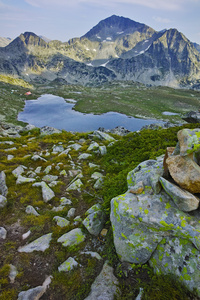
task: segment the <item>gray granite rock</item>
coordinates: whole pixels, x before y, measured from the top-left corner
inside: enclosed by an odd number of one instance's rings
[[[158,246],[151,258],[149,262],[153,268],[155,273],[160,274],[174,274],[180,282],[185,284],[190,291],[196,288],[199,295],[200,295],[200,284],[199,280],[200,276],[200,257],[199,252],[189,240],[183,239],[175,237],[171,238],[167,237],[162,240],[162,242]]]
[[[8,188],[6,184],[6,176],[3,170],[2,172],[1,170],[0,175],[0,193],[5,197],[6,197],[8,192]]]
[[[7,198],[2,195],[0,195],[0,209],[6,206],[7,204]]]
[[[51,183],[52,181],[56,181],[58,178],[58,176],[52,175],[46,175],[41,179],[47,183]]]
[[[33,206],[29,205],[25,208],[27,209],[24,211],[28,214],[33,214],[31,215],[39,216],[39,214],[35,209]]]
[[[77,190],[79,191],[83,184],[81,180],[79,179],[77,179],[77,180],[70,184],[66,190],[66,191]]]
[[[179,209],[185,212],[187,212],[195,210],[199,207],[199,203],[200,199],[189,192],[185,190],[170,182],[162,177],[161,176],[160,181],[163,187],[166,192],[172,199]]]
[[[68,272],[70,271],[79,265],[74,258],[70,257],[67,260],[58,267],[58,271],[61,272],[61,271]]]
[[[85,240],[86,236],[85,235],[80,228],[76,228],[68,232],[61,236],[58,240],[58,242],[62,243],[62,245],[66,247],[69,246],[77,245]]]
[[[105,262],[101,272],[97,277],[93,283],[91,287],[91,291],[88,297],[87,297],[83,300],[114,300],[115,295],[120,296],[121,293],[118,287],[119,283],[117,279],[114,275],[113,272],[113,267],[109,266],[107,262]]]
[[[86,212],[87,216],[84,220],[83,223],[83,224],[89,232],[91,234],[96,236],[100,233],[103,228],[105,220],[105,215],[101,207],[96,205],[91,208],[90,209],[88,213],[88,211]]]
[[[28,178],[21,175],[20,175],[17,177],[16,184],[21,184],[34,182],[36,179],[34,178]]]
[[[54,193],[43,180],[42,182],[38,182],[33,184],[34,187],[41,187],[42,189],[42,195],[44,202],[48,202],[49,201],[56,196],[55,195]]]
[[[6,239],[7,234],[7,230],[3,227],[0,227],[0,241],[2,239]]]
[[[18,248],[18,252],[24,252],[29,253],[35,251],[40,251],[44,252],[45,250],[49,248],[49,245],[52,238],[52,233],[51,233],[44,235],[37,239],[32,242],[31,243],[24,246]]]
[[[24,171],[28,168],[22,165],[19,165],[17,168],[12,171],[12,173],[17,179],[18,177],[18,176],[22,174],[23,172],[24,174]]]
[[[68,220],[59,216],[56,216],[52,219],[55,220],[58,226],[60,227],[64,227],[69,225],[70,223]]]

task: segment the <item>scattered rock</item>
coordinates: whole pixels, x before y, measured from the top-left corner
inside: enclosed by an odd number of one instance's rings
[[[60,204],[63,206],[67,205],[71,205],[72,203],[72,201],[71,200],[66,198],[67,197],[62,197],[60,200]]]
[[[40,160],[46,162],[47,162],[47,160],[36,154],[37,155],[33,155],[32,158],[32,160],[36,161]]]
[[[44,235],[37,239],[32,242],[31,243],[24,246],[18,248],[18,252],[24,252],[29,253],[35,251],[44,251],[49,248],[49,245],[52,238],[52,233],[51,233]]]
[[[45,126],[40,129],[41,135],[49,135],[57,133],[61,133],[61,131],[55,128],[47,126]]]
[[[87,159],[93,155],[86,153],[81,153],[83,154],[79,155],[78,159],[81,160]]]
[[[70,184],[66,190],[66,191],[77,190],[79,191],[81,187],[83,184],[81,180],[79,179],[76,180],[76,181]]]
[[[36,179],[34,178],[28,178],[21,175],[20,175],[17,177],[16,184],[21,184],[34,182]]]
[[[0,239],[6,239],[7,234],[7,230],[3,227],[0,227]]]
[[[86,213],[87,217],[84,219],[83,224],[89,232],[91,234],[96,236],[100,233],[103,228],[105,220],[105,215],[101,207],[96,205],[95,206],[90,208]]]
[[[74,208],[72,208],[68,211],[67,218],[73,218],[75,214],[76,209]]]
[[[68,246],[78,245],[80,243],[84,241],[86,237],[84,233],[83,233],[81,229],[77,228],[76,228],[68,232],[60,237],[58,240],[58,242],[61,242],[63,246],[67,247]]]
[[[101,272],[97,277],[93,283],[91,287],[91,291],[88,297],[85,298],[85,300],[110,300],[114,300],[115,295],[120,295],[120,291],[118,287],[119,283],[116,277],[114,276],[112,267],[108,265],[108,262],[105,262]]]
[[[29,231],[23,234],[22,237],[23,240],[29,237],[31,233],[30,229]]]
[[[0,196],[0,208],[2,208],[6,206],[7,202],[7,198],[1,195]]]
[[[8,192],[8,188],[6,184],[6,176],[3,170],[2,172],[1,170],[0,175],[0,193],[5,197],[6,197]]]
[[[200,123],[200,112],[198,111],[191,111],[187,113],[181,118],[184,120],[189,123]]]
[[[39,214],[35,209],[33,206],[29,205],[25,208],[27,209],[25,210],[27,214],[31,214],[37,216],[39,216]]]
[[[13,284],[15,281],[15,279],[18,273],[17,269],[14,265],[10,264],[9,267],[10,265],[10,269],[9,278],[11,283]]]
[[[68,226],[70,223],[68,220],[59,216],[56,216],[52,219],[55,220],[58,226],[63,227]]]
[[[93,136],[95,136],[99,138],[101,140],[105,140],[110,142],[115,141],[116,141],[115,139],[108,134],[104,132],[97,130],[93,132]]]
[[[90,256],[95,258],[99,260],[103,259],[102,258],[97,252],[87,251],[86,252],[82,252],[80,253],[86,255],[90,255]]]
[[[43,295],[46,291],[46,290],[51,282],[51,276],[49,276],[44,282],[42,286],[40,286],[30,289],[29,290],[20,292],[18,296],[18,300],[39,300]]]
[[[34,187],[41,187],[42,189],[42,195],[44,202],[48,202],[49,201],[56,196],[55,195],[54,193],[43,180],[42,182],[38,182],[33,184]]]
[[[41,179],[44,181],[48,183],[52,183],[50,182],[55,181],[58,179],[58,176],[52,175],[46,175]]]
[[[66,272],[70,271],[79,265],[75,260],[74,258],[70,257],[66,260],[66,261],[59,266],[58,269],[59,272],[63,271]]]

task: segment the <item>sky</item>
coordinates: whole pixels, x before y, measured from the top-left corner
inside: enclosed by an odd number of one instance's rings
[[[81,37],[102,20],[113,15],[122,16],[147,25],[158,31],[163,29],[176,28],[181,32],[191,41],[200,44],[200,0],[0,0],[0,37],[7,37],[14,38],[27,31],[33,32],[38,35],[41,35],[53,40],[58,40],[65,42],[74,37]]]

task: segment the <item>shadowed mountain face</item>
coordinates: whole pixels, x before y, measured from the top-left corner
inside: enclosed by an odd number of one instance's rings
[[[127,18],[119,17],[114,15],[100,22],[81,38],[72,39],[65,43],[58,41],[45,42],[44,39],[30,32],[26,32],[18,37],[5,47],[0,48],[0,73],[5,74],[14,75],[24,79],[29,82],[46,83],[57,80],[62,79],[69,83],[74,83],[86,85],[101,84],[105,82],[116,80],[131,80],[154,85],[164,85],[176,87],[190,87],[195,86],[197,89],[200,85],[200,54],[198,50],[198,45],[194,45],[181,33],[175,29],[165,30],[158,32],[144,24],[138,23]]]

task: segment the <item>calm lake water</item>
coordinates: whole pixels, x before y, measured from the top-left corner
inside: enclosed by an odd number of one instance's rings
[[[29,100],[25,101],[24,111],[20,112],[18,116],[18,120],[34,125],[38,127],[49,126],[59,129],[69,131],[85,132],[97,130],[99,127],[103,127],[106,129],[112,129],[118,126],[122,126],[126,128],[131,131],[135,131],[140,130],[142,126],[154,123],[160,123],[155,120],[147,120],[130,117],[126,116],[126,115],[114,112],[110,112],[100,115],[88,114],[84,114],[77,111],[73,110],[74,104],[74,99],[68,99],[71,103],[66,102],[63,98],[53,95],[45,94],[40,97],[36,100]]]

